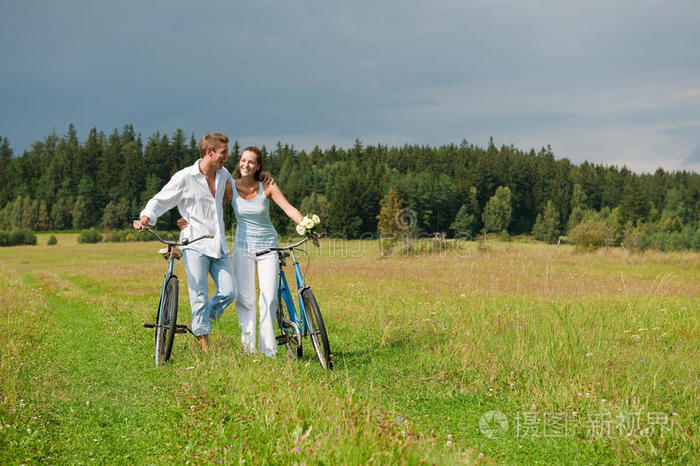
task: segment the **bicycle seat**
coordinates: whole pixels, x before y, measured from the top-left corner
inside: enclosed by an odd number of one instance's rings
[[[175,247],[176,248],[172,248],[172,253],[171,251],[172,256],[176,259],[180,259],[182,255],[182,253],[180,249]],[[163,248],[158,250],[159,254],[163,255],[164,259],[169,259],[169,252],[168,248]]]

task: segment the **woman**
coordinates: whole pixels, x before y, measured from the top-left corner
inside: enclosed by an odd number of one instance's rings
[[[275,252],[256,257],[255,252],[278,246],[278,235],[269,217],[269,201],[270,197],[297,225],[302,219],[302,214],[288,202],[276,184],[269,184],[266,189],[261,180],[263,165],[262,152],[254,145],[243,150],[235,173],[232,188],[232,205],[236,216],[237,224],[234,242],[233,264],[237,291],[236,306],[242,334],[241,338],[244,350],[248,353],[255,353],[256,313],[255,299],[256,295],[255,276],[257,271],[260,293],[259,301],[260,315],[258,350],[270,358],[276,355],[277,347],[273,325],[277,301],[278,256]]]

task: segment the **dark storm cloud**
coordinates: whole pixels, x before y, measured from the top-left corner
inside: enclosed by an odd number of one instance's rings
[[[437,145],[466,139],[483,146],[491,135],[497,142],[527,148],[552,144],[557,157],[620,164],[647,171],[661,165],[669,169],[679,168],[687,151],[700,139],[700,32],[700,8],[696,2],[612,1],[577,4],[550,1],[530,2],[397,1],[379,2],[160,1],[107,3],[80,1],[49,2],[27,1],[6,4],[0,22],[0,57],[5,65],[0,80],[0,131],[19,152],[54,128],[60,133],[73,121],[84,136],[92,125],[108,131],[129,122],[146,137],[158,130],[168,133],[178,128],[198,135],[209,129],[223,130],[243,142],[273,144],[279,140],[304,148],[334,143],[348,146],[356,137],[368,143],[402,144],[406,142]]]

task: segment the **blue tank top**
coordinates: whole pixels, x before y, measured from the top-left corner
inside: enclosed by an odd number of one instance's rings
[[[270,219],[269,212],[269,200],[265,195],[262,182],[259,183],[259,188],[257,196],[253,199],[247,200],[241,197],[238,193],[234,181],[233,188],[233,193],[232,206],[234,210],[237,222],[237,225],[234,242],[234,248],[249,251],[260,251],[269,248],[278,246],[278,238],[277,233]]]

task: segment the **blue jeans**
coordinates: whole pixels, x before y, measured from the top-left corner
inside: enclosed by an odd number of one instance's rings
[[[228,305],[232,303],[235,298],[233,271],[231,259],[229,255],[218,258],[213,258],[190,249],[184,249],[183,254],[188,280],[188,287],[192,316],[191,328],[195,336],[208,335],[211,331],[211,320],[218,320]],[[211,275],[216,286],[216,291],[212,297],[208,298],[208,275]]]

